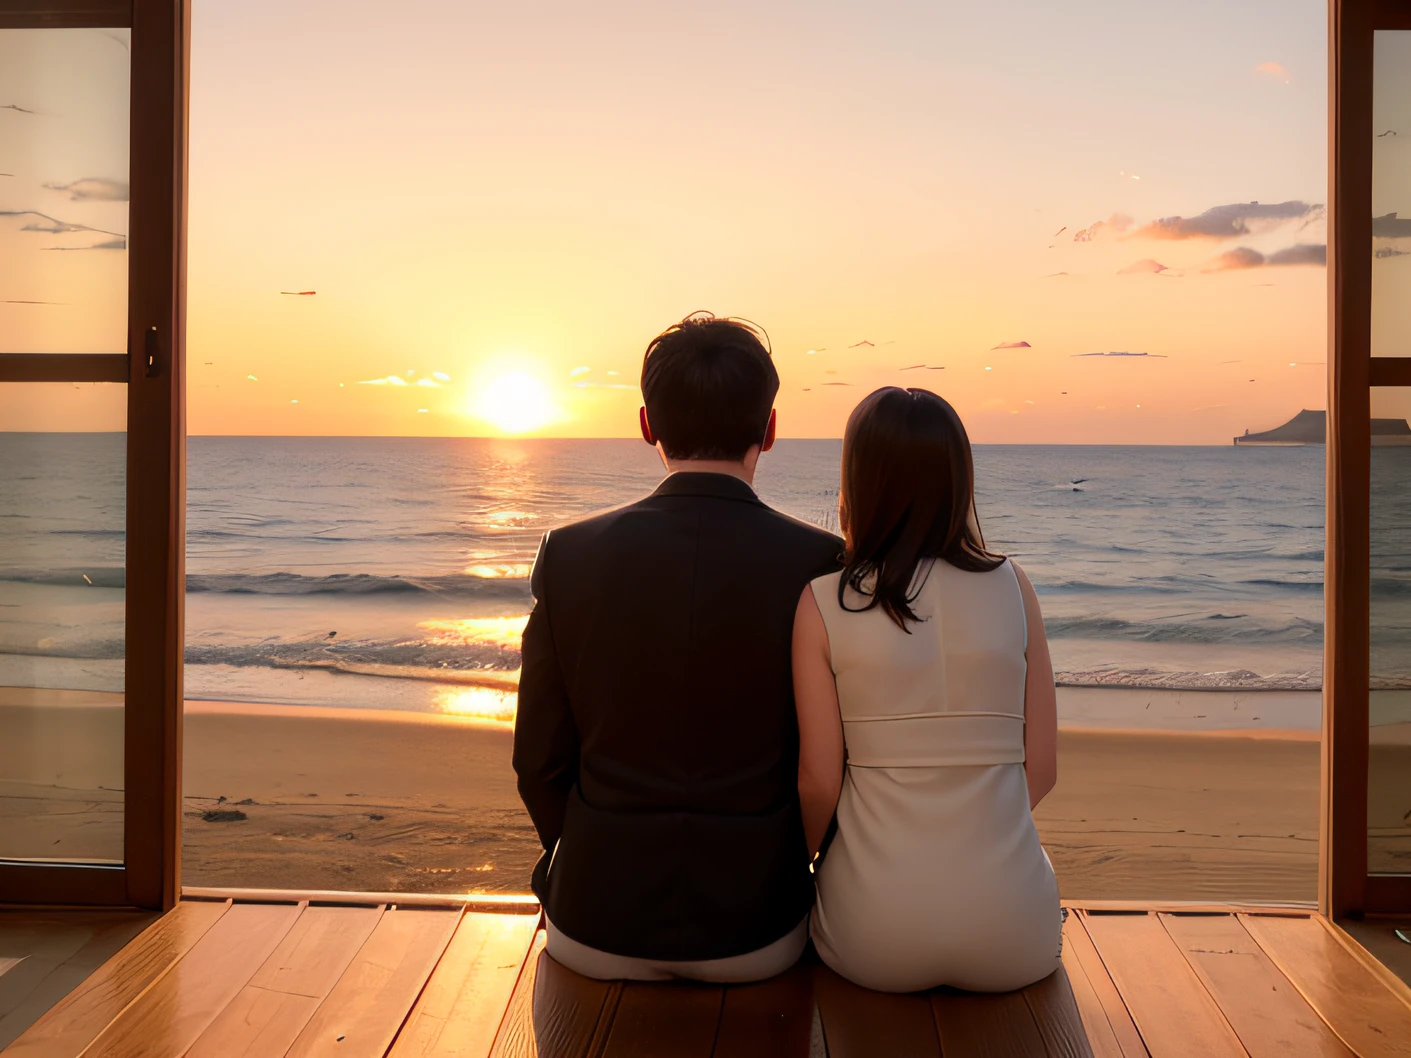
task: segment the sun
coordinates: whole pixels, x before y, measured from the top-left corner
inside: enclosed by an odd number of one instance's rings
[[[498,376],[482,391],[476,403],[477,414],[505,434],[522,434],[546,425],[553,417],[553,405],[545,388],[535,377],[523,372],[512,372]]]

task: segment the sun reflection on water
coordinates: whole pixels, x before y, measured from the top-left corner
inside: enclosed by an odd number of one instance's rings
[[[428,638],[429,643],[442,646],[473,645],[492,645],[508,650],[519,650],[527,615],[516,615],[505,617],[489,617],[454,619],[436,619],[420,622],[418,627],[432,633]]]
[[[463,572],[470,576],[482,579],[525,579],[529,577],[531,567],[531,563],[507,563],[493,564],[487,563],[471,565],[465,568]]]
[[[433,703],[440,712],[450,715],[489,722],[501,726],[512,726],[516,715],[517,691],[477,686],[464,687],[446,687],[437,690]]]

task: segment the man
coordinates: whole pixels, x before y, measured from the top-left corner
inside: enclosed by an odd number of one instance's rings
[[[789,661],[793,615],[805,583],[840,566],[841,540],[764,506],[751,487],[757,460],[775,440],[778,375],[755,330],[739,322],[696,314],[651,341],[642,368],[641,435],[658,449],[669,474],[652,496],[545,535],[531,577],[535,605],[526,628],[513,757],[520,792],[546,850],[534,873],[534,888],[547,911],[549,954],[579,973],[598,978],[756,980],[787,970],[803,949],[813,890],[797,795],[798,738]]]

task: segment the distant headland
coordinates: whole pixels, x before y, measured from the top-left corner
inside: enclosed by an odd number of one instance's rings
[[[1244,435],[1233,438],[1234,445],[1285,446],[1318,445],[1326,443],[1326,411],[1301,410],[1289,421],[1271,430],[1253,434],[1247,429]],[[1411,446],[1411,426],[1405,419],[1375,418],[1371,420],[1371,442],[1373,446]]]

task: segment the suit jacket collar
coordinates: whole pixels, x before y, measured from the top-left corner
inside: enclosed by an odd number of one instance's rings
[[[738,478],[727,474],[699,472],[676,472],[665,478],[653,493],[653,497],[670,496],[692,496],[718,498],[753,503],[761,503],[749,484]]]

